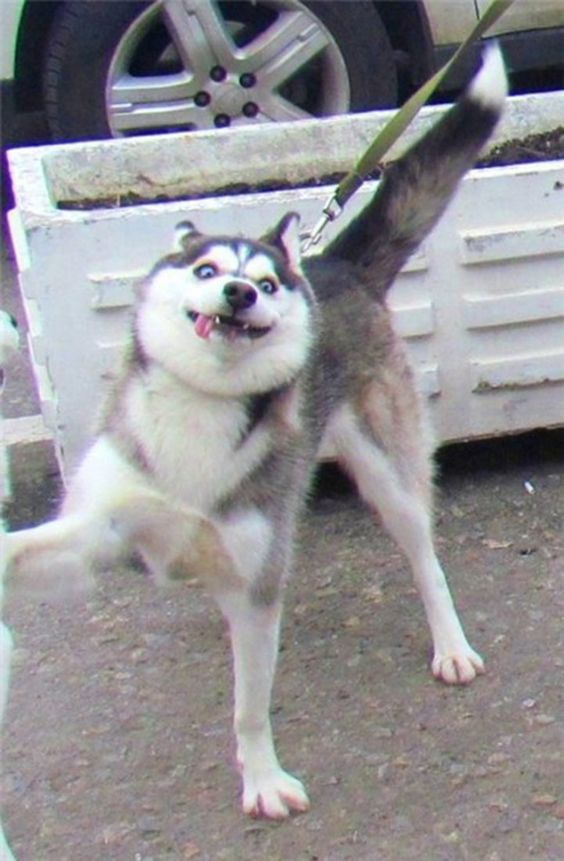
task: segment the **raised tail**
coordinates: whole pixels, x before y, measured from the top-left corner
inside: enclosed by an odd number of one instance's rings
[[[500,47],[493,41],[485,48],[481,67],[460,99],[435,125],[398,160],[386,168],[383,179],[372,199],[358,216],[327,248],[325,254],[352,262],[369,291],[383,295],[409,257],[433,228],[452,197],[461,178],[474,163],[480,151],[497,124],[507,92],[507,79]]]

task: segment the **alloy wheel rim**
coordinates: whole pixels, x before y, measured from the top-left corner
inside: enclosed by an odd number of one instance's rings
[[[113,136],[176,130],[201,130],[254,123],[277,122],[344,113],[350,106],[350,87],[344,59],[333,37],[318,19],[298,0],[264,0],[260,4],[265,26],[256,28],[249,35],[244,32],[244,21],[235,19],[232,11],[242,8],[240,4],[223,5],[215,0],[206,4],[199,0],[159,0],[134,20],[120,40],[110,65],[106,90],[107,120]],[[144,47],[153,49],[154,57],[140,68],[138,58]]]

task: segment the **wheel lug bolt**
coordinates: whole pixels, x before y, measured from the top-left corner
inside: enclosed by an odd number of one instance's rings
[[[242,112],[246,117],[251,118],[255,117],[259,111],[258,105],[253,102],[248,102],[242,107]]]
[[[230,125],[231,121],[230,117],[226,114],[217,114],[214,119],[214,123],[217,128],[224,128]]]
[[[256,76],[252,73],[243,73],[239,79],[240,85],[245,88],[249,88],[253,87],[256,83]]]
[[[220,82],[224,80],[227,74],[226,70],[222,66],[217,65],[212,68],[210,72],[210,76],[214,82]]]
[[[205,107],[210,104],[211,99],[210,95],[204,91],[200,91],[195,95],[194,100],[195,104],[199,107]]]

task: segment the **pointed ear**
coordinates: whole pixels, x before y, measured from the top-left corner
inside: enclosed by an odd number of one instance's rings
[[[181,251],[186,250],[191,239],[202,236],[191,221],[183,221],[176,225],[174,235],[174,251]]]
[[[299,271],[301,264],[301,244],[299,232],[300,222],[300,215],[294,212],[285,215],[277,225],[263,237],[263,241],[279,249],[287,260],[291,268]]]

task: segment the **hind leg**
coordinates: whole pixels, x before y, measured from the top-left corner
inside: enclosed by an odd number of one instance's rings
[[[379,513],[383,523],[405,554],[411,566],[415,582],[423,602],[433,641],[432,671],[436,678],[450,684],[469,683],[484,669],[482,659],[469,645],[456,611],[445,576],[434,549],[429,499],[431,490],[426,487],[425,473],[431,472],[423,465],[404,461],[407,452],[414,450],[408,445],[401,447],[401,431],[398,451],[398,437],[390,448],[391,454],[377,444],[367,425],[357,419],[351,411],[344,411],[339,420],[337,439],[339,453],[345,467],[353,477],[362,497],[373,510]]]

